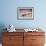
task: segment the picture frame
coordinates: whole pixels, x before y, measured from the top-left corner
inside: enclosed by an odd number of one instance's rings
[[[34,18],[34,7],[18,7],[17,10],[17,19],[20,20],[33,20]]]

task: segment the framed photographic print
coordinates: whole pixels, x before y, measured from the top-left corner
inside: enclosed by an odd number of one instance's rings
[[[34,8],[32,7],[18,7],[17,10],[17,19],[26,20],[30,20],[34,19]]]

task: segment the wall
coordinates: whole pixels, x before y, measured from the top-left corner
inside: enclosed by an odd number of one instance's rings
[[[13,24],[16,28],[29,28],[30,27],[30,28],[33,27],[34,28],[34,27],[39,27],[42,28],[46,32],[46,5],[45,4],[46,4],[46,0],[0,0],[0,3],[1,5],[0,6],[1,9],[0,9],[0,25],[1,25],[0,27],[2,28],[3,27],[4,28],[4,27],[7,27],[9,24]],[[17,7],[34,7],[34,20],[17,20]],[[3,26],[1,27],[1,26]],[[0,31],[1,31],[1,30]]]
[[[14,0],[2,0],[1,3],[2,7],[1,5],[1,11],[0,20],[0,24],[3,24],[7,26],[7,25],[11,24],[15,25],[16,28],[23,28],[27,27],[25,28],[32,27],[40,27],[38,26],[43,27],[44,30],[46,27],[45,23],[46,25],[46,20],[45,22],[46,18],[46,7],[45,3],[46,5],[46,0],[16,0],[18,1]],[[17,20],[17,7],[26,7],[24,6],[29,7],[34,7],[34,20]]]
[[[39,27],[40,26],[42,28],[46,28],[46,20],[45,22],[46,18],[46,7],[45,3],[46,5],[46,0],[1,0],[1,13],[0,17],[1,15],[0,21],[0,25],[3,24],[6,26],[10,24],[12,24],[17,28],[24,28],[35,27]],[[29,7],[34,7],[34,20],[17,20],[17,7],[26,7],[24,6]]]

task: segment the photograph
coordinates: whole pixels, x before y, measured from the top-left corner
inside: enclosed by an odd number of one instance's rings
[[[17,10],[17,19],[28,20],[29,19],[33,19],[34,17],[34,8],[32,7],[18,7]]]

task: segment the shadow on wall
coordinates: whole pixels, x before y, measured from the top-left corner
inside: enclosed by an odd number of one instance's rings
[[[4,24],[0,24],[0,43],[2,43],[2,36],[4,35],[1,33],[7,31],[3,29],[6,28]]]

